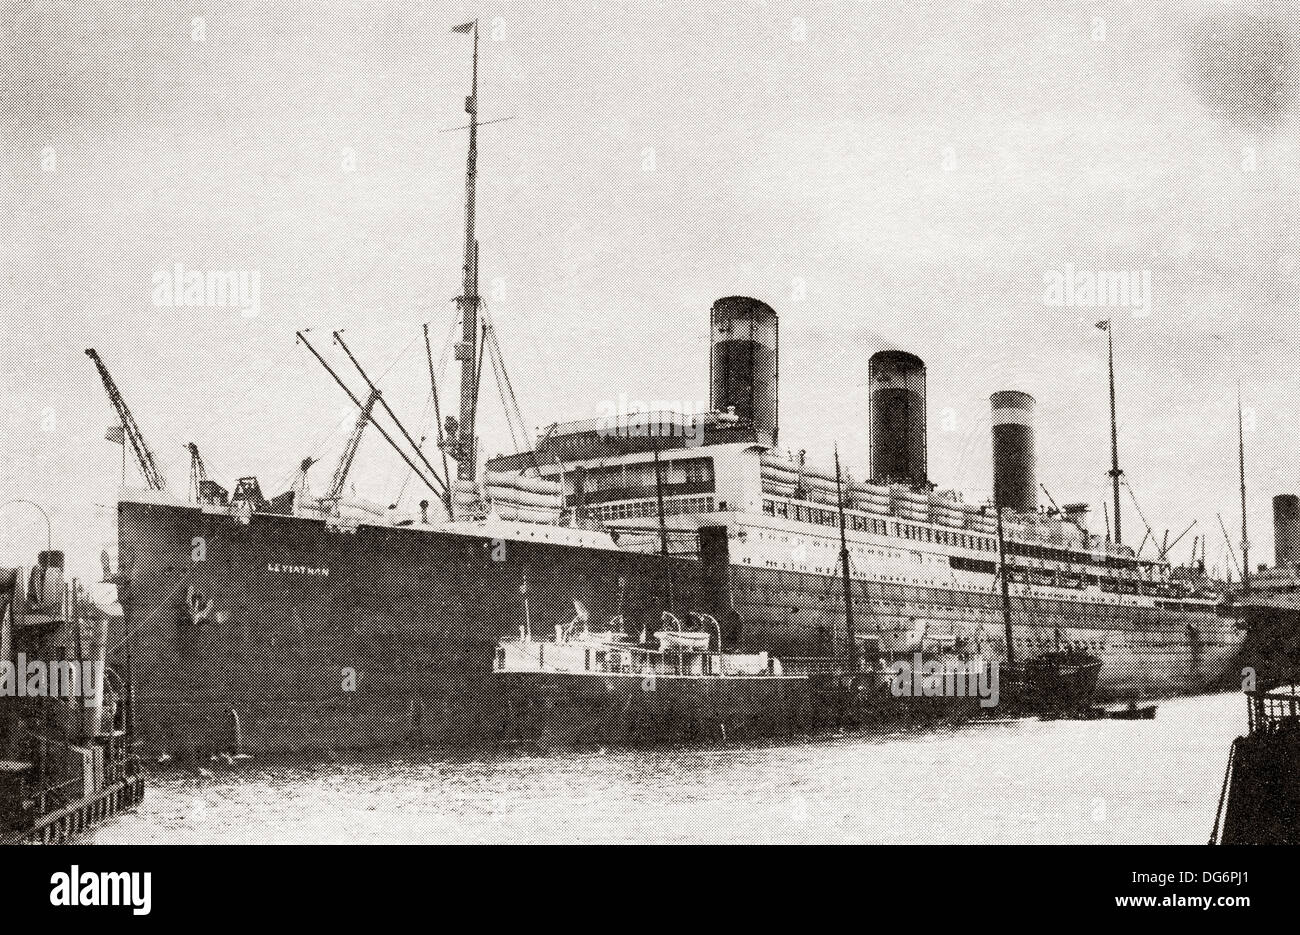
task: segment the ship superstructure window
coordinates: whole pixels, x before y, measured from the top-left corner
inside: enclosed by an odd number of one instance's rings
[[[1140,561],[1127,556],[1099,555],[1047,542],[1026,542],[1008,538],[1005,543],[1008,558],[1021,559],[1017,564],[1027,583],[1078,589],[1097,584],[1105,591],[1150,596],[1169,581],[1168,569],[1148,561]],[[999,548],[995,537],[868,515],[855,511],[845,510],[845,525],[854,531],[981,552],[995,557]],[[761,508],[766,515],[834,528],[839,526],[839,510],[765,497]],[[946,556],[935,556],[930,563],[942,563]]]
[[[592,515],[602,521],[656,517],[658,513],[657,499],[620,503],[607,504],[589,509]],[[666,515],[709,513],[714,511],[714,499],[710,497],[677,497],[665,500],[664,511]]]
[[[655,497],[657,493],[654,462],[594,466],[587,469],[584,482],[586,503],[593,505],[620,500],[630,500]],[[665,459],[660,462],[660,470],[665,496],[714,493],[714,466],[712,457]],[[574,505],[574,495],[570,492],[568,498],[569,505]]]

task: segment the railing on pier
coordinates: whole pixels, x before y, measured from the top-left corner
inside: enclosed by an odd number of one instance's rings
[[[0,846],[22,844],[54,844],[71,842],[80,834],[95,827],[114,815],[138,807],[143,798],[144,788],[143,776],[138,774],[113,783],[90,797],[79,799],[66,806],[41,815],[29,826],[0,832]]]
[[[1251,734],[1288,730],[1300,730],[1300,686],[1285,686],[1268,690],[1246,692],[1248,703],[1248,718],[1249,730]]]

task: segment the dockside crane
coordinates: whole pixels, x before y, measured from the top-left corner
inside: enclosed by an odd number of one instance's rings
[[[91,347],[84,351],[95,365],[110,400],[116,411],[120,421],[125,439],[124,443],[129,442],[147,486],[151,490],[161,491],[166,489],[165,479],[159,470],[154,456],[118,388],[98,353]]]
[[[208,478],[206,467],[196,443],[191,442],[186,445],[191,457],[190,474],[190,491],[195,503],[226,504],[229,498],[229,494],[227,490]]]
[[[190,493],[196,503],[200,502],[202,485],[208,480],[205,466],[196,443],[192,441],[186,445],[191,457],[190,470]]]
[[[344,486],[349,472],[358,450],[366,427],[370,422],[373,408],[380,396],[379,389],[372,389],[370,395],[361,409],[351,434],[347,441],[331,481],[329,490],[324,500],[337,503],[342,495]]]

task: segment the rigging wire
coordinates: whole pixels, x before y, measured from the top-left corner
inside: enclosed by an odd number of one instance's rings
[[[334,426],[318,437],[306,454],[315,461],[321,460],[316,456],[332,443],[335,436],[344,426],[353,424],[357,418],[353,408],[348,408]],[[391,372],[410,349],[415,340],[413,337],[396,355],[376,379],[376,384]],[[281,477],[277,486],[282,487],[294,481],[301,470],[299,462]]]
[[[433,395],[431,391],[426,399],[418,425],[420,433],[418,447],[422,448],[428,437],[428,427],[432,409]],[[402,481],[396,495],[389,502],[399,506],[408,487],[410,480],[414,473],[408,466],[403,473]]]
[[[429,417],[437,418],[437,414],[433,411],[436,404],[436,382],[444,380],[454,343],[457,329],[461,322],[460,314],[452,315],[448,330],[437,359],[437,363],[431,371],[431,389],[426,401],[419,424],[420,435],[419,447],[423,447],[429,436]],[[414,472],[407,466],[396,498],[389,501],[395,504],[400,503]],[[428,351],[427,324],[421,332]],[[442,424],[436,423],[436,432],[441,440]],[[409,345],[401,353],[409,349]]]
[[[517,451],[525,451],[528,447],[527,427],[506,367],[505,361],[498,341],[494,324],[484,301],[483,308],[484,338],[498,391],[507,423],[507,427]]]
[[[1147,532],[1153,542],[1157,541],[1153,530],[1137,501],[1136,496],[1126,476],[1121,476],[1121,482],[1128,491],[1136,511],[1143,522]],[[1160,547],[1157,542],[1157,549]]]

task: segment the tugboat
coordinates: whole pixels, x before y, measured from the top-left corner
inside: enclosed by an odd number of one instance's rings
[[[1005,677],[1008,685],[1022,705],[1044,715],[1086,714],[1090,709],[1090,704],[1102,666],[1101,660],[1092,654],[1074,647],[1068,647],[1063,650],[1050,651],[1027,659],[1017,666],[1009,666]]]
[[[106,665],[108,621],[113,611],[90,600],[78,581],[63,581],[63,552],[49,550],[39,553],[26,590],[19,569],[0,569],[0,844],[69,842],[115,815],[137,807],[143,798],[144,784],[133,724],[133,688],[129,670],[120,675]]]

